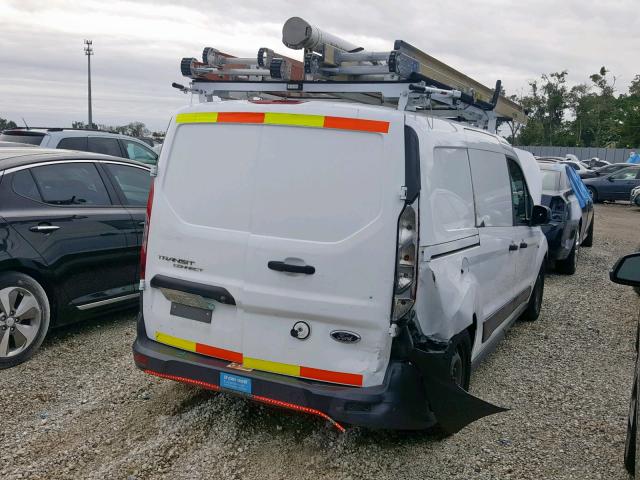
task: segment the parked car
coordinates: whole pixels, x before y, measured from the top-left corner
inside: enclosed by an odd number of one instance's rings
[[[640,403],[640,356],[638,355],[640,340],[640,316],[639,314],[636,330],[636,339],[635,343],[636,355],[631,398],[628,418],[624,457],[624,463],[627,470],[633,477],[640,478],[640,458],[638,458],[638,453],[640,449],[640,430],[638,426]],[[636,252],[625,256],[619,259],[610,272],[610,280],[619,284],[632,286],[637,289],[640,289],[640,252]]]
[[[147,242],[143,245],[141,266],[142,306],[134,349],[135,364],[147,373],[216,390],[228,391],[340,422],[391,429],[423,429],[437,424],[451,434],[477,418],[501,410],[468,394],[471,366],[492,350],[515,319],[537,320],[541,310],[547,243],[539,225],[548,222],[549,209],[535,204],[528,171],[540,175],[534,156],[520,158],[501,137],[436,118],[426,121],[423,115],[386,108],[325,101],[275,103],[228,101],[190,106],[173,116],[148,209]],[[203,138],[221,148],[215,156],[202,156]]]
[[[147,164],[153,164],[157,162],[158,154],[142,141],[133,137],[105,131],[80,129],[60,128],[16,128],[0,132],[0,141],[7,141],[27,143],[48,148],[66,149],[98,153],[135,160]]]
[[[640,186],[634,188],[631,192],[630,196],[630,200],[631,204],[640,207]]]
[[[580,162],[589,168],[592,169],[603,167],[612,164],[606,160],[602,160],[597,157],[592,157],[591,159],[583,160]]]
[[[584,172],[578,172],[579,176],[583,179],[589,178],[593,178],[614,173],[624,168],[627,168],[631,165],[627,163],[615,163],[600,167]]]
[[[583,173],[583,174],[591,171],[591,170],[588,166],[583,163],[579,161],[576,161],[566,160],[561,162],[562,163],[568,165],[578,173],[578,174]]]
[[[621,169],[614,173],[593,178],[584,179],[584,182],[592,197],[594,202],[601,202],[607,200],[613,201],[618,200],[628,200],[630,197],[631,190],[640,185],[640,165],[629,165],[627,168]]]
[[[138,298],[139,251],[142,239],[144,216],[150,182],[149,167],[138,162],[105,155],[38,148],[0,149],[0,319],[0,368],[10,367],[30,359],[51,328],[82,319],[90,315],[135,305]]]
[[[154,152],[158,155],[160,154],[161,149],[163,141],[163,140],[156,137],[140,137],[139,139],[141,140],[151,147]]]
[[[568,153],[566,157],[552,156],[539,156],[535,159],[542,162],[561,163],[566,164],[570,166],[579,174],[584,174],[591,171],[591,170],[587,165],[582,162],[578,160],[576,156]]]
[[[593,243],[594,229],[594,214],[593,203],[588,192],[580,179],[571,167],[562,163],[549,163],[541,162],[539,166],[543,176],[542,205],[549,207],[551,214],[550,223],[542,227],[549,246],[549,259],[561,273],[574,274],[577,268],[579,247],[591,247]]]

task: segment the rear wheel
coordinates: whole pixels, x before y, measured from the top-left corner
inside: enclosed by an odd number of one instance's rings
[[[544,262],[536,279],[533,291],[531,294],[527,307],[520,318],[525,321],[533,321],[538,320],[541,310],[544,288],[545,271],[544,270]]]
[[[592,221],[587,231],[586,235],[581,244],[581,246],[590,247],[593,245],[594,228],[594,224],[595,220],[593,218]]]
[[[634,385],[632,393],[627,429],[625,445],[624,460],[625,466],[627,470],[631,475],[635,475],[636,465],[637,420],[637,387]]]
[[[587,188],[592,199],[594,203],[599,203],[598,195],[597,191],[594,187],[590,186],[587,186]]]
[[[15,366],[29,359],[36,351],[44,339],[49,328],[50,314],[49,301],[45,292],[41,285],[31,277],[21,273],[14,272],[0,275],[0,369]]]
[[[578,258],[578,254],[580,245],[579,238],[579,230],[575,234],[574,244],[569,254],[566,259],[562,260],[558,260],[556,263],[556,269],[561,273],[569,275],[573,275],[577,271]]]
[[[453,382],[465,390],[469,390],[471,365],[471,342],[468,331],[465,331],[454,337],[451,348],[451,353],[449,359],[449,369]]]

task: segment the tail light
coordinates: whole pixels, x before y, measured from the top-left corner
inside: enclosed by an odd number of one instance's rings
[[[557,222],[562,222],[565,220],[567,211],[566,204],[565,200],[561,197],[552,197],[549,208],[551,212],[551,220]]]
[[[140,282],[144,281],[145,277],[146,269],[147,247],[150,224],[151,215],[154,193],[154,183],[153,178],[151,184],[146,209],[145,223],[144,228],[141,248],[140,257]]]
[[[417,277],[418,243],[418,218],[417,205],[418,199],[411,205],[406,205],[401,214],[398,221],[397,242],[396,272],[394,286],[394,294],[392,316],[392,323],[401,319],[414,307],[415,300]]]

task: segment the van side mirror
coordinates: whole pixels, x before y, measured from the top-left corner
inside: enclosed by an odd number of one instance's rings
[[[548,224],[551,216],[549,207],[538,205],[534,205],[532,211],[530,222],[530,226],[537,226],[544,225]]]
[[[621,257],[616,263],[609,274],[610,280],[616,283],[624,285],[636,286],[636,287],[640,286],[640,252],[638,252]]]
[[[608,176],[610,177],[607,177],[607,180],[610,182],[614,182],[614,178],[612,176]]]

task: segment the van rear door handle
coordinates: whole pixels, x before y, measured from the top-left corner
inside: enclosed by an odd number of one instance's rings
[[[48,224],[41,224],[39,225],[30,227],[29,230],[33,232],[42,233],[50,233],[59,229],[61,227]]]
[[[519,249],[517,248],[519,248],[517,244],[513,243],[509,245],[509,251],[515,251]]]
[[[280,261],[268,261],[268,268],[272,270],[282,272],[297,273],[301,273],[310,275],[315,273],[315,267],[308,265],[293,265]]]
[[[519,245],[519,246],[521,249],[526,248],[528,247],[528,243],[524,242],[521,242]]]

